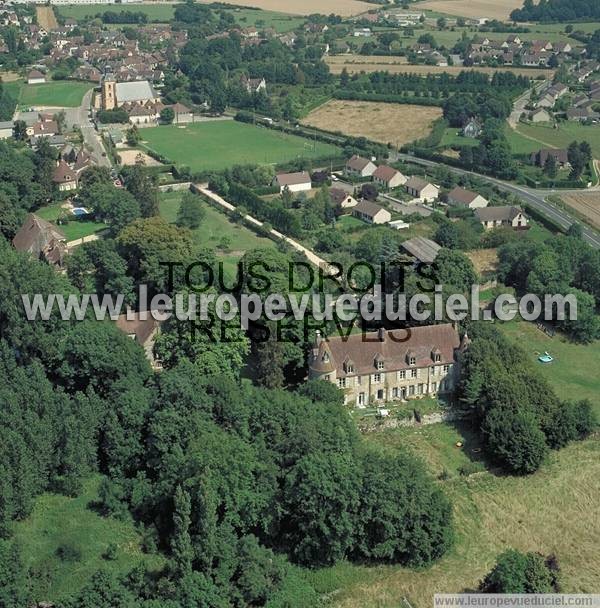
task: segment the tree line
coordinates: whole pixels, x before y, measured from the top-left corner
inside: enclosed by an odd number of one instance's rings
[[[549,22],[590,21],[594,21],[600,19],[600,4],[589,0],[540,0],[538,4],[534,4],[534,0],[524,0],[523,7],[512,11],[510,17],[513,21],[522,22],[534,21]]]

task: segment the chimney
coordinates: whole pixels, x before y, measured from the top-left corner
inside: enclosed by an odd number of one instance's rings
[[[315,348],[319,348],[320,345],[322,341],[322,338],[320,330],[316,330],[315,335],[315,339],[314,344]]]
[[[384,328],[382,327],[381,326],[378,330],[378,338],[380,342],[384,342],[386,333]]]

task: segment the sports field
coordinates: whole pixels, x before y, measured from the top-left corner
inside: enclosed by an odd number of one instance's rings
[[[347,135],[358,137],[362,136],[383,143],[391,143],[397,146],[425,137],[430,131],[433,121],[443,116],[441,108],[403,104],[396,104],[356,101],[331,100],[309,114],[302,122],[307,125],[330,131],[340,131]]]
[[[339,154],[341,150],[334,146],[279,132],[266,128],[233,121],[225,121],[201,122],[184,126],[163,126],[146,128],[141,131],[144,145],[164,156],[176,164],[189,166],[193,171],[218,170],[235,165],[246,164],[277,164],[300,158],[314,158],[333,157]]]
[[[32,106],[37,107],[41,106],[54,107],[76,107],[80,105],[83,98],[84,94],[95,85],[89,83],[74,81],[55,81],[42,84],[29,85],[24,83],[20,88],[18,99],[18,105],[23,106]]]

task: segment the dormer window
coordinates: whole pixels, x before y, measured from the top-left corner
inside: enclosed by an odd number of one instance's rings
[[[377,354],[374,359],[374,363],[377,370],[383,370],[385,366],[384,358],[380,355],[382,354]]]
[[[326,363],[328,363],[330,360],[329,354],[326,352],[325,352],[322,357],[322,361]]]
[[[347,374],[351,374],[354,373],[354,364],[352,360],[350,358],[346,357],[346,358],[343,365],[344,366],[344,370]]]
[[[379,370],[383,370],[384,368],[384,362],[382,361],[378,361],[377,364],[377,369]]]
[[[413,351],[408,351],[406,356],[406,360],[408,365],[412,366],[416,365],[416,355]]]
[[[432,361],[437,363],[441,362],[441,353],[438,348],[434,348],[431,353]]]

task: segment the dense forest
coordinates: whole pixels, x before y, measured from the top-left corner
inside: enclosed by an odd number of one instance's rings
[[[525,0],[522,8],[513,10],[510,15],[511,20],[521,22],[534,21],[549,22],[594,21],[600,19],[600,4],[594,0],[539,0],[539,4],[535,4],[533,0]]]

